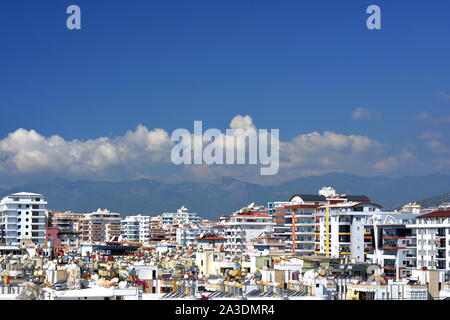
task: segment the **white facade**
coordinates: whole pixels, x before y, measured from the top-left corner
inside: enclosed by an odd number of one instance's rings
[[[165,213],[161,214],[162,218],[163,225],[184,224],[189,223],[194,224],[198,224],[202,221],[201,220],[200,216],[196,213],[192,212],[189,212],[189,211],[186,207],[182,206],[179,210],[178,208],[176,213]]]
[[[176,243],[182,246],[187,246],[196,244],[197,242],[195,238],[200,237],[200,236],[205,230],[200,228],[198,225],[187,224],[179,227],[176,231]]]
[[[417,249],[417,266],[420,270],[422,268],[444,270],[450,270],[450,211],[438,211],[417,217],[416,224],[409,226],[414,229],[417,239],[416,245]]]
[[[149,241],[150,237],[150,216],[137,215],[135,216],[129,216],[121,220],[121,233],[123,240],[128,241],[145,243]]]
[[[329,227],[328,253],[330,257],[347,257],[354,259],[358,262],[362,262],[365,260],[364,255],[364,241],[366,216],[370,215],[380,210],[378,206],[373,204],[356,202],[348,201],[350,202],[329,205],[328,223]],[[320,254],[326,254],[326,206],[321,206],[318,210],[317,216],[320,216],[320,222],[319,227],[320,233],[319,242]]]
[[[258,212],[254,212],[250,213],[240,213],[230,216],[228,220],[224,222],[225,228],[225,238],[227,238],[227,242],[225,244],[225,252],[229,255],[239,255],[245,253],[247,245],[254,239],[266,233],[272,233],[273,231],[274,224],[270,215]]]
[[[408,226],[415,221],[416,215],[408,213],[400,213],[379,212],[367,217],[366,224],[366,230],[369,235],[365,237],[366,243],[366,250],[368,253],[366,256],[367,261],[373,263],[380,265],[383,269],[384,277],[388,279],[395,279],[406,278],[411,275],[412,270],[416,268],[416,249],[415,245],[416,241],[414,231]]]
[[[0,243],[8,245],[18,246],[22,239],[30,239],[35,245],[43,246],[45,242],[46,231],[45,230],[45,209],[47,204],[43,195],[32,193],[23,192],[10,195],[2,199],[0,203],[0,212],[1,216],[0,225]]]

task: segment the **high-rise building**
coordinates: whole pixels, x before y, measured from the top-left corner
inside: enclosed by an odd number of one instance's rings
[[[174,213],[164,213],[161,215],[162,219],[162,227],[165,232],[166,239],[165,240],[171,243],[175,243],[180,242],[184,243],[191,242],[200,235],[196,231],[198,227],[202,220],[200,216],[197,213],[191,212],[185,207],[183,206]],[[185,232],[177,231],[184,228]]]
[[[340,257],[348,257],[360,261],[364,261],[364,222],[367,215],[380,210],[381,206],[372,203],[368,197],[360,195],[337,194],[332,187],[324,187],[316,194],[296,194],[291,197],[288,202],[268,202],[268,213],[273,217],[274,227],[274,236],[283,238],[287,246],[285,250],[299,253],[303,255],[323,255],[335,258]]]
[[[113,213],[106,209],[99,209],[95,212],[86,214],[80,220],[81,242],[87,244],[96,244],[108,241],[113,238],[120,236],[121,232],[120,227],[121,218],[120,217],[120,213]]]
[[[61,247],[69,249],[75,249],[79,247],[81,238],[80,225],[80,221],[85,215],[81,213],[76,213],[68,211],[64,212],[53,212],[49,211],[47,215],[48,215],[48,226],[52,228],[56,228],[59,230],[58,237],[61,243]]]
[[[121,224],[121,233],[124,241],[147,243],[150,239],[150,216],[138,215],[133,216],[129,216],[124,219],[122,219]]]
[[[162,217],[159,215],[150,218],[150,228],[149,241],[152,242],[161,242],[167,240],[167,235],[163,227]]]
[[[316,214],[319,224],[319,234],[318,245],[320,254],[334,258],[347,257],[358,262],[365,262],[364,242],[366,217],[376,212],[380,212],[381,206],[371,202],[369,198],[363,195],[355,195],[337,194],[332,188],[324,188],[319,192],[326,198],[326,203],[319,206],[316,210]]]
[[[416,268],[416,242],[414,230],[408,226],[414,223],[416,215],[409,213],[402,213],[378,212],[367,217],[365,227],[365,245],[366,261],[380,265],[383,270],[383,276],[387,279],[399,279],[411,276],[412,270]]]
[[[228,256],[239,255],[246,253],[247,245],[254,239],[268,233],[273,233],[274,224],[270,215],[264,212],[266,210],[261,210],[251,206],[248,208],[244,208],[237,212],[229,216],[220,217],[225,227],[224,236],[227,240],[224,246],[225,251]]]
[[[417,239],[416,245],[417,249],[417,267],[420,269],[433,269],[450,271],[450,243],[450,210],[439,210],[423,215],[417,216],[416,223],[409,227],[414,228]]]
[[[45,209],[47,204],[43,195],[39,194],[24,192],[20,192],[4,197],[0,202],[0,215],[1,213],[0,228],[2,231],[2,238],[0,242],[8,245],[19,246],[22,240],[30,241],[39,246],[44,246],[46,235],[45,228],[46,224],[45,217]]]
[[[177,209],[177,212],[173,213],[164,213],[160,216],[162,216],[162,221],[163,225],[169,225],[187,223],[195,224],[199,224],[202,220],[198,214],[193,212],[189,212],[189,209],[184,206],[180,207],[182,208]]]

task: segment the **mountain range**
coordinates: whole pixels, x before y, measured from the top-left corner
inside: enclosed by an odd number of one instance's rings
[[[445,202],[450,203],[450,192],[447,192],[436,196],[421,200],[417,201],[418,204],[422,205],[422,207],[436,207]]]
[[[366,195],[374,202],[382,205],[387,209],[396,208],[406,203],[442,194],[450,190],[450,175],[434,175],[393,178],[384,176],[366,177],[343,173],[329,173],[324,175],[304,177],[271,186],[249,183],[226,177],[221,178],[211,182],[195,182],[165,183],[161,181],[148,179],[139,179],[114,182],[108,181],[91,181],[87,180],[73,181],[57,178],[45,181],[31,182],[21,186],[6,190],[0,190],[1,196],[23,191],[43,194],[48,202],[48,209],[78,212],[91,212],[99,208],[107,208],[112,211],[119,212],[125,216],[140,213],[154,215],[164,212],[172,212],[183,205],[205,218],[212,219],[217,219],[220,215],[229,214],[254,201],[257,205],[266,205],[270,201],[288,201],[291,196],[296,193],[315,194],[324,186],[331,186],[339,193]]]

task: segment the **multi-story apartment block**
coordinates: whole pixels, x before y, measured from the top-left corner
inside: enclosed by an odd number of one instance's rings
[[[163,225],[169,225],[187,223],[195,224],[199,224],[202,220],[198,214],[193,212],[189,212],[188,208],[187,208],[183,206],[179,209],[178,208],[176,213],[164,213],[160,216],[162,216],[162,221]]]
[[[221,217],[225,228],[224,234],[227,241],[224,245],[225,252],[229,256],[240,255],[246,252],[247,245],[254,239],[263,235],[266,233],[273,233],[274,224],[270,215],[260,211],[252,211],[251,208],[247,211],[234,213],[233,215]]]
[[[48,226],[52,228],[57,228],[59,231],[57,236],[60,242],[60,246],[70,250],[78,248],[80,244],[81,234],[79,227],[80,219],[84,217],[84,214],[80,213],[74,213],[69,211],[65,212],[53,212],[49,211],[51,212],[47,212],[48,220]]]
[[[35,245],[44,246],[46,236],[45,225],[46,227],[45,214],[46,202],[43,195],[39,194],[25,192],[21,192],[7,196],[0,201],[0,228],[2,231],[2,238],[0,242],[7,245],[18,246],[24,240],[32,241]]]
[[[421,205],[416,203],[409,203],[407,204],[402,206],[401,210],[399,210],[403,213],[407,213],[420,214],[422,209]]]
[[[150,238],[150,216],[137,215],[135,216],[129,216],[121,221],[121,233],[124,241],[145,243],[149,242]]]
[[[366,196],[338,194],[330,187],[321,188],[318,195],[304,194],[294,194],[288,202],[273,202],[268,204],[268,211],[274,219],[274,235],[283,238],[287,245],[286,250],[296,252],[305,255],[326,255],[330,257],[348,257],[364,262],[364,226],[365,216],[380,210],[380,206],[371,202]]]
[[[187,232],[186,235],[190,237],[190,241],[199,236],[199,234],[193,235],[197,226],[201,223],[202,219],[197,213],[191,212],[185,207],[183,206],[174,213],[164,213],[161,215],[162,219],[162,225],[165,232],[165,240],[171,243],[179,243],[179,241],[184,242],[186,241],[179,238],[186,234],[178,231],[180,229],[192,230],[192,232]],[[176,238],[178,233],[178,239]]]
[[[177,244],[184,246],[197,246],[198,242],[197,238],[201,238],[204,234],[214,234],[218,236],[223,236],[223,230],[220,225],[218,226],[214,223],[208,220],[204,220],[199,224],[194,224],[190,223],[178,225],[176,232],[176,240]]]
[[[197,243],[196,238],[200,237],[201,235],[205,230],[206,229],[202,229],[199,225],[187,224],[181,224],[176,230],[176,240],[177,244],[186,247],[194,245]]]
[[[282,238],[285,243],[290,242],[290,233],[291,227],[286,224],[286,213],[285,206],[291,205],[291,202],[269,202],[267,208],[267,214],[271,215],[273,219],[274,224],[274,228],[273,235],[276,237]]]
[[[379,206],[375,204],[355,202],[351,201],[347,203],[335,204],[327,206],[323,206],[319,208],[318,216],[320,216],[320,233],[319,244],[320,254],[324,254],[334,258],[343,257],[347,257],[358,262],[364,262],[364,247],[365,225],[366,216],[375,211],[379,210]],[[326,229],[328,225],[328,233]]]
[[[120,217],[120,213],[113,213],[106,209],[103,210],[99,209],[95,212],[86,214],[80,221],[80,230],[82,234],[82,243],[91,244],[95,244],[104,242],[116,237],[120,236],[120,223],[121,219]]]
[[[387,279],[399,279],[411,276],[412,270],[416,268],[416,250],[415,245],[416,241],[414,231],[408,226],[414,223],[416,214],[394,214],[386,212],[380,212],[366,217],[365,229],[365,241],[366,261],[380,265],[383,270],[383,276]]]
[[[285,225],[287,229],[286,235],[287,239],[288,249],[302,254],[303,255],[313,255],[317,249],[316,248],[316,238],[319,230],[317,229],[318,221],[316,214],[317,208],[326,203],[326,198],[322,195],[314,195],[296,194],[290,198],[290,205],[286,205],[284,208],[285,212]]]
[[[48,227],[56,227],[62,232],[79,232],[79,227],[80,219],[86,216],[82,213],[75,213],[70,211],[62,212],[57,212],[49,211],[47,215],[48,217]]]
[[[409,226],[414,229],[417,239],[416,245],[417,249],[417,267],[420,269],[433,269],[450,271],[450,210],[441,210],[418,216],[415,223]]]
[[[160,216],[151,217],[150,220],[150,226],[149,241],[152,242],[159,242],[167,240],[167,235],[163,227],[162,217],[159,215]]]

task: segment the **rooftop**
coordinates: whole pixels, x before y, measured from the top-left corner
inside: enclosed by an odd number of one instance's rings
[[[417,219],[433,218],[444,217],[450,217],[450,210],[437,210],[439,211],[434,211],[430,213],[418,216],[417,215]]]

